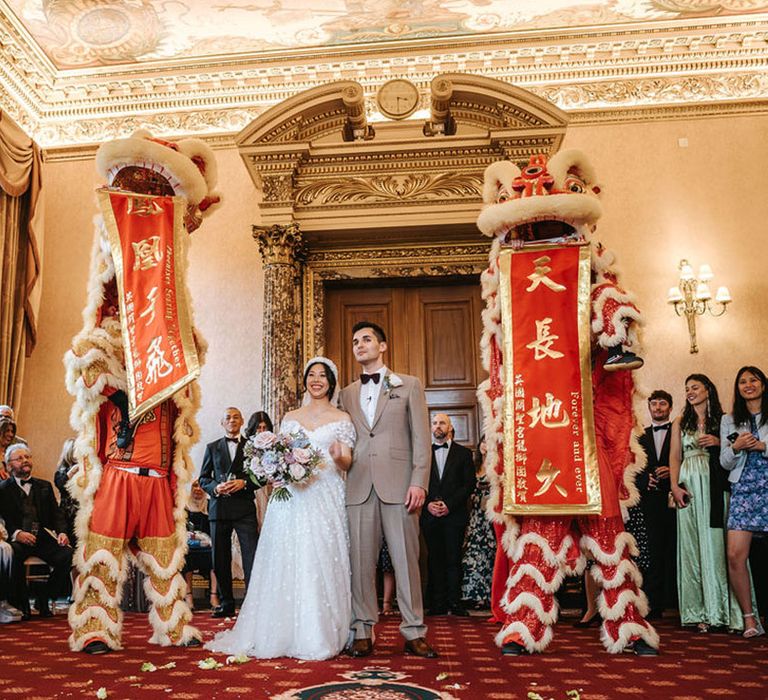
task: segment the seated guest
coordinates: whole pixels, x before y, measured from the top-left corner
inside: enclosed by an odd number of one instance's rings
[[[60,508],[66,522],[66,531],[72,547],[76,548],[75,521],[78,508],[78,504],[66,487],[67,482],[75,470],[77,465],[74,455],[75,438],[69,438],[64,442],[56,473],[54,477],[54,482],[59,492]]]
[[[15,423],[15,416],[13,408],[7,405],[0,405],[0,418],[7,418],[11,421]],[[27,444],[26,440],[20,436],[15,434],[11,444]],[[15,431],[15,425],[14,428]]]
[[[16,610],[8,605],[7,598],[9,592],[10,576],[13,555],[12,548],[8,541],[8,534],[3,521],[0,517],[0,624],[16,621],[20,618],[20,614],[16,616]]]
[[[438,413],[432,419],[433,452],[429,487],[421,517],[421,527],[427,546],[427,559],[428,577],[427,596],[431,615],[442,615],[449,611],[455,615],[466,616],[468,611],[461,605],[462,559],[462,550],[468,518],[467,504],[475,485],[475,471],[471,451],[450,439],[453,427],[447,414]]]
[[[10,536],[13,556],[9,602],[21,610],[25,618],[29,618],[30,610],[24,563],[29,556],[37,556],[53,568],[46,585],[40,592],[37,603],[37,609],[41,617],[52,617],[48,601],[69,593],[71,564],[73,552],[65,531],[66,523],[56,501],[52,486],[49,482],[31,477],[33,466],[32,455],[27,445],[18,444],[7,447],[5,457],[11,473],[9,478],[0,483],[0,515],[5,521]]]
[[[190,609],[194,609],[194,603],[192,587],[194,573],[197,573],[210,581],[210,599],[211,609],[219,606],[219,601],[216,591],[216,582],[215,575],[212,570],[212,552],[208,514],[208,498],[196,479],[192,484],[190,499],[187,509],[188,519],[187,525],[188,537],[187,541],[188,549],[184,567],[182,572],[187,584],[187,595],[186,599]]]
[[[747,559],[753,537],[757,532],[762,537],[768,530],[768,391],[766,375],[759,368],[746,365],[738,371],[734,385],[733,412],[723,417],[721,425],[721,465],[728,470],[731,487],[731,498],[727,526],[727,555],[731,586],[743,613],[745,639],[765,634],[751,593]]]
[[[649,600],[650,611],[645,619],[656,619],[661,617],[665,607],[676,608],[676,561],[677,531],[675,510],[668,507],[668,495],[670,491],[670,460],[672,396],[666,391],[658,389],[651,393],[648,399],[648,407],[652,423],[638,439],[646,455],[646,466],[637,478],[637,487],[641,497],[640,505],[645,516],[648,541],[649,567],[642,586]]]
[[[5,459],[5,452],[8,447],[13,444],[16,433],[16,425],[10,417],[0,415],[0,480],[7,479],[10,474],[7,467]]]

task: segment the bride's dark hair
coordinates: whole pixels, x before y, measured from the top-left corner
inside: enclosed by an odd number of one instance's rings
[[[304,390],[307,391],[307,381],[310,370],[317,365],[323,366],[329,386],[326,395],[330,400],[333,397],[337,383],[335,375],[333,371],[329,365],[321,361],[317,361],[308,366],[304,374],[303,381]]]

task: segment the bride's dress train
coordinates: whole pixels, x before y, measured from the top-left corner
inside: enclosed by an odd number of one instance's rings
[[[218,634],[206,647],[213,651],[231,654],[244,654],[259,658],[289,657],[317,660],[337,656],[347,643],[351,618],[349,539],[345,502],[344,481],[327,450],[337,439],[353,448],[355,437],[354,427],[348,419],[331,422],[309,431],[293,419],[283,420],[280,431],[284,433],[304,431],[314,447],[322,451],[327,463],[308,485],[289,487],[293,497],[289,500],[269,502],[254,561],[249,589],[233,629]]]

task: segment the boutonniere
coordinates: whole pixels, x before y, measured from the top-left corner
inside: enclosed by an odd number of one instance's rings
[[[400,387],[404,384],[401,378],[395,374],[391,373],[384,376],[383,385],[385,393],[390,394],[390,398],[398,398],[399,396],[393,393],[389,393],[393,390],[392,389]]]

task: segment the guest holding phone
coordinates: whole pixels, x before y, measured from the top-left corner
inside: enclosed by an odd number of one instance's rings
[[[695,625],[698,631],[707,632],[712,627],[743,628],[741,613],[735,599],[731,598],[728,584],[725,551],[724,524],[724,508],[726,496],[722,489],[719,459],[719,429],[723,413],[716,388],[708,377],[702,374],[692,374],[685,381],[686,404],[682,415],[673,421],[670,450],[670,475],[672,499],[677,507],[678,542],[677,547],[677,572],[680,618],[683,625]]]
[[[743,611],[745,639],[763,635],[764,630],[753,602],[747,560],[754,533],[765,533],[768,529],[768,397],[766,375],[757,367],[745,366],[738,371],[735,381],[732,413],[723,417],[721,427],[723,446],[720,457],[722,466],[728,470],[732,493],[727,528],[728,567],[732,589]]]

